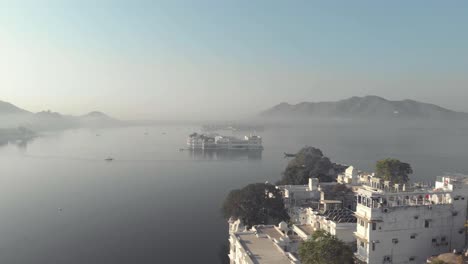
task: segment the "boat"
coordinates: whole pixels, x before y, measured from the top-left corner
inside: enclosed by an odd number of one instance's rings
[[[115,160],[111,157],[109,157],[104,160],[106,161],[110,161],[108,162]]]
[[[287,157],[296,157],[296,154],[288,153],[284,152],[284,156]]]

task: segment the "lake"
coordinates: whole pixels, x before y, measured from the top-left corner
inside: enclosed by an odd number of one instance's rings
[[[416,123],[390,122],[371,123],[350,121],[322,121],[307,125],[284,125],[266,128],[261,134],[264,141],[264,151],[260,153],[236,152],[203,152],[179,151],[190,132],[199,131],[199,127],[182,125],[99,129],[82,129],[46,133],[27,144],[12,144],[0,146],[0,263],[100,263],[220,263],[227,253],[223,246],[228,242],[227,225],[219,212],[224,197],[231,189],[241,187],[249,183],[279,180],[288,160],[283,157],[283,152],[295,152],[305,145],[318,147],[334,162],[349,164],[364,170],[372,170],[376,160],[388,157],[394,157],[410,163],[414,170],[413,180],[432,182],[436,176],[446,173],[468,173],[468,125],[455,122],[420,122]],[[110,156],[116,159],[112,163],[103,160]]]

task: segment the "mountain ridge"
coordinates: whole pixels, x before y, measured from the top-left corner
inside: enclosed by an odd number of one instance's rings
[[[0,100],[0,114],[26,114],[31,113],[31,112],[16,106],[8,102]]]
[[[108,115],[102,112],[97,111],[93,111],[83,115],[77,116],[69,115],[65,115],[58,112],[53,112],[49,110],[34,113],[18,107],[8,102],[0,101],[0,127],[8,128],[12,128],[20,126],[24,126],[38,131],[63,129],[81,127],[93,127],[114,126],[123,124],[123,122]]]
[[[284,117],[293,118],[408,118],[431,119],[468,119],[468,113],[454,111],[437,105],[418,101],[410,99],[398,100],[389,100],[379,96],[371,95],[361,97],[355,96],[345,99],[337,101],[309,102],[302,102],[295,104],[291,104],[283,102],[261,112],[259,116],[271,118],[280,118]]]

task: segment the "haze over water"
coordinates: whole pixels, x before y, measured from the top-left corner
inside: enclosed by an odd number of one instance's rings
[[[49,133],[22,146],[6,145],[0,147],[0,183],[1,189],[0,210],[2,217],[0,224],[0,263],[212,263],[221,263],[221,255],[228,254],[221,248],[228,240],[227,226],[220,213],[221,202],[229,190],[251,183],[278,180],[288,161],[283,156],[283,152],[294,152],[306,145],[320,148],[332,161],[353,165],[363,170],[372,170],[376,159],[395,157],[412,164],[414,171],[413,180],[433,181],[435,177],[445,172],[468,173],[468,125],[454,122],[433,123],[373,123],[328,121],[299,126],[285,125],[267,129],[262,133],[265,149],[261,154],[233,153],[193,153],[189,151],[178,152],[184,146],[187,134],[200,129],[193,126],[161,126],[103,129],[83,129]],[[103,160],[109,156],[116,158],[112,163]]]

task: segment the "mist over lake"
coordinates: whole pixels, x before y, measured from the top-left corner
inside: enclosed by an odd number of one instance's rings
[[[183,125],[97,129],[79,129],[47,133],[27,143],[0,145],[0,180],[1,192],[0,209],[2,216],[0,223],[0,263],[220,263],[226,253],[223,248],[228,238],[227,225],[220,212],[221,202],[230,190],[254,182],[277,181],[288,162],[282,152],[295,152],[306,145],[320,148],[332,161],[352,165],[363,170],[372,170],[376,160],[393,157],[412,164],[415,174],[410,176],[412,180],[433,182],[434,177],[446,173],[468,173],[468,125],[460,122],[393,122],[321,121],[305,125],[289,124],[269,126],[262,132],[264,150],[260,153],[238,152],[206,152],[178,151],[185,146],[188,133],[199,132],[200,127]],[[114,162],[103,161],[108,157],[114,157]]]

